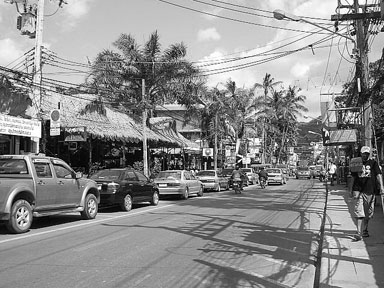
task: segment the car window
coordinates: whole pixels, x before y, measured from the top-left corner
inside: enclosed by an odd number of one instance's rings
[[[37,176],[40,178],[52,178],[52,172],[49,163],[39,162],[35,162],[32,164],[34,164]]]
[[[184,178],[187,180],[191,180],[191,176],[189,172],[185,171],[184,172]]]
[[[266,169],[267,173],[280,173],[282,172],[278,169],[267,169],[267,171]]]
[[[91,175],[90,179],[102,179],[115,180],[119,179],[119,178],[122,173],[122,171],[120,170],[111,170],[108,169],[104,170],[100,170],[95,173],[92,175]]]
[[[215,171],[200,171],[195,175],[198,176],[215,176]]]
[[[143,181],[146,182],[148,181],[148,178],[143,174],[137,171],[135,172],[137,177],[139,181]]]
[[[0,159],[0,174],[27,174],[28,172],[27,166],[25,160],[21,159]]]
[[[71,170],[70,170],[66,167],[63,166],[59,164],[53,164],[53,165],[57,178],[64,178],[69,179],[73,178],[73,174]]]
[[[130,181],[135,181],[137,180],[136,173],[135,175],[134,171],[127,171],[125,176],[125,180]]]
[[[307,167],[298,167],[297,170],[300,171],[307,171],[310,169]]]
[[[181,179],[181,171],[160,171],[156,178],[162,178],[177,179]]]

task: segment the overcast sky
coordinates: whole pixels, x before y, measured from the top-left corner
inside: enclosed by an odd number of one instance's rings
[[[201,67],[209,77],[209,86],[217,86],[231,78],[240,87],[250,87],[255,83],[261,83],[265,74],[269,72],[276,81],[283,81],[284,88],[292,84],[302,89],[301,93],[307,96],[306,106],[309,110],[308,116],[315,117],[320,116],[320,101],[325,101],[332,96],[320,95],[341,92],[341,85],[353,76],[355,63],[351,57],[353,46],[353,42],[337,35],[331,40],[331,34],[308,23],[273,19],[273,11],[279,9],[301,17],[310,22],[335,30],[330,16],[336,14],[337,0],[289,0],[283,1],[275,0],[263,1],[241,0],[97,0],[67,0],[67,4],[58,9],[58,0],[45,0],[43,40],[44,46],[63,59],[86,64],[104,49],[113,49],[112,44],[121,33],[131,34],[141,44],[148,40],[151,33],[157,30],[163,50],[172,44],[182,42],[187,46],[187,58]],[[0,0],[0,66],[23,69],[21,57],[35,45],[34,41],[23,35],[16,28],[17,7]],[[84,79],[84,74],[64,69],[62,64],[56,64],[62,68],[43,67],[44,77],[71,83],[81,83]],[[369,36],[371,47],[368,58],[371,62],[380,59],[384,32]],[[347,22],[341,22],[338,28],[341,33],[351,32],[354,28]],[[347,9],[342,9],[341,14],[352,13]],[[354,1],[342,0],[343,5]],[[30,4],[38,0],[30,0]]]

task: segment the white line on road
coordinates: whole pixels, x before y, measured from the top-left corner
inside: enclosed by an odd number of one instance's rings
[[[177,205],[175,204],[170,204],[168,205],[159,207],[155,207],[151,209],[147,209],[142,211],[134,212],[121,215],[115,217],[105,218],[97,220],[92,220],[77,224],[64,227],[47,231],[35,233],[36,234],[26,234],[19,236],[15,238],[11,238],[4,240],[0,241],[0,244],[2,244],[13,241],[21,240],[52,233],[71,229],[83,226],[93,225],[96,224],[110,221],[120,219],[118,218],[130,217],[153,211],[158,210],[172,206]]]

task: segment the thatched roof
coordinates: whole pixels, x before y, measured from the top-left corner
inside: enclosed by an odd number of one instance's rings
[[[50,95],[43,98],[41,102],[43,119],[50,120],[50,112],[54,109],[58,109],[58,103],[60,103],[60,121],[61,127],[74,127],[85,126],[88,134],[95,138],[106,140],[118,141],[136,143],[141,142],[143,138],[143,125],[125,113],[120,112],[105,104],[102,105],[102,112],[95,109],[85,109],[86,106],[91,107],[93,102],[97,99],[95,95],[84,94],[70,95],[65,95],[57,93],[49,93]],[[149,141],[153,141],[175,146],[185,147],[195,144],[185,138],[180,134],[170,128],[162,129],[150,129],[145,126],[146,136]]]

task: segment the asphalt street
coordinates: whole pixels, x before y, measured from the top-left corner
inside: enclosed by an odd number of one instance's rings
[[[318,243],[326,190],[322,185],[313,185],[315,180],[302,180],[290,179],[288,184],[272,186],[262,189],[257,185],[246,187],[242,194],[236,195],[231,191],[205,193],[204,197],[196,197],[185,200],[170,199],[162,200],[158,206],[139,205],[129,212],[122,212],[115,208],[102,209],[95,220],[85,221],[76,214],[36,219],[29,233],[18,235],[8,234],[4,226],[0,225],[0,287],[165,287],[313,287]]]

